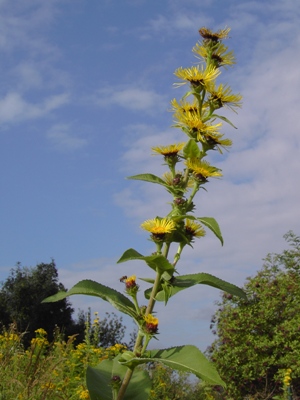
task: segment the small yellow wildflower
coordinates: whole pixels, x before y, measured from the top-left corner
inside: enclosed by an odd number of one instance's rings
[[[35,332],[37,335],[46,336],[47,334],[47,332],[42,328],[38,328],[40,329],[36,329]]]
[[[147,314],[149,315],[144,316],[145,324],[145,328],[146,332],[150,334],[154,334],[157,333],[159,320],[151,314]]]

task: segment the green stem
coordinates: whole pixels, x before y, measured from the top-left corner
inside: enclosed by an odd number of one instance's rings
[[[151,314],[153,310],[155,303],[155,297],[158,291],[161,279],[161,273],[157,272],[154,284],[152,288],[151,294],[149,300],[145,315]]]
[[[178,247],[177,253],[176,253],[174,257],[173,266],[175,267],[180,258],[182,252],[184,247],[185,247],[185,243],[180,243]]]
[[[155,297],[158,291],[160,283],[161,277],[161,273],[157,272],[155,280],[150,297],[145,315],[151,314],[153,310],[155,303]],[[118,393],[116,400],[122,400],[125,394],[127,388],[129,384],[133,373],[133,369],[128,369],[125,375]],[[137,337],[136,341],[133,352],[136,353],[141,348],[143,340],[143,336],[139,333]],[[165,248],[164,249],[164,255],[167,255],[169,250],[170,244],[166,244]],[[143,352],[145,351],[149,341],[148,341],[144,347],[143,345]]]
[[[187,202],[187,207],[191,204],[194,197],[198,191],[199,189],[199,184],[195,182],[194,185],[193,190]]]

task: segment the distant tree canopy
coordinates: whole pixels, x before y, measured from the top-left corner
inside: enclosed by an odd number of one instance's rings
[[[65,299],[55,303],[41,303],[43,299],[62,290],[66,290],[63,284],[58,281],[58,273],[54,261],[48,264],[41,263],[34,267],[22,267],[19,263],[16,268],[12,269],[8,278],[1,284],[0,295],[0,325],[7,327],[14,322],[19,332],[27,332],[24,336],[24,343],[28,344],[34,335],[34,331],[39,328],[44,328],[47,332],[51,341],[55,327],[59,327],[66,335],[70,335],[78,333],[83,334],[84,330],[84,325],[82,321],[78,324],[73,321],[72,316],[74,310],[71,306],[69,300]]]
[[[285,372],[289,367],[291,371],[292,385],[294,399],[299,399],[300,393],[300,237],[290,231],[284,237],[291,247],[280,254],[269,254],[266,258],[262,269],[252,278],[248,278],[244,288],[247,294],[248,300],[239,299],[225,293],[219,303],[219,309],[213,317],[211,328],[218,337],[213,343],[209,350],[210,358],[214,361],[221,376],[227,385],[227,398],[239,400],[251,395],[256,399],[270,399],[277,395],[282,394],[283,378]]]
[[[60,291],[65,291],[66,289],[63,284],[58,281],[58,272],[54,261],[48,264],[42,263],[34,267],[22,267],[19,263],[15,268],[11,270],[10,274],[6,280],[0,284],[0,328],[7,328],[13,323],[19,332],[27,332],[24,335],[24,343],[26,347],[35,335],[35,329],[43,328],[48,334],[48,340],[52,342],[54,333],[58,328],[66,336],[76,335],[76,343],[79,343],[88,338],[93,336],[93,328],[91,320],[91,312],[80,311],[75,322],[72,318],[74,311],[69,300],[65,299],[58,302],[48,303],[41,303],[43,299]],[[122,317],[118,317],[115,313],[105,313],[105,318],[99,317],[99,335],[97,341],[97,345],[104,347],[112,346],[117,343],[123,343],[126,328],[123,324]],[[128,346],[131,346],[133,342],[133,335]]]

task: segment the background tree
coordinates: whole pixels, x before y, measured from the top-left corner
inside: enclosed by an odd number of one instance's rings
[[[42,263],[30,268],[26,267],[22,267],[19,263],[16,268],[12,269],[10,274],[6,281],[1,284],[0,297],[0,325],[7,327],[11,322],[15,324],[19,332],[27,332],[24,336],[24,344],[27,345],[34,336],[34,331],[39,328],[45,329],[49,336],[50,342],[53,338],[53,334],[55,327],[59,328],[67,335],[79,334],[83,335],[85,326],[81,322],[77,323],[71,318],[74,311],[68,299],[64,299],[56,303],[40,303],[44,298],[65,289],[64,285],[58,281],[58,273],[53,259],[49,264]]]
[[[97,311],[93,322],[91,315],[91,311],[89,308],[88,312],[80,311],[79,315],[79,319],[85,321],[86,327],[86,332],[85,334],[94,345],[106,348],[113,345],[118,344],[116,343],[125,345],[129,349],[133,348],[134,343],[136,338],[136,330],[131,333],[129,338],[129,342],[124,342],[124,339],[126,331],[126,327],[123,323],[123,316],[117,316],[113,311],[112,313],[106,312],[104,318],[98,316]]]
[[[219,309],[213,317],[211,327],[218,337],[208,351],[227,387],[226,399],[230,396],[236,400],[243,399],[248,395],[253,395],[252,399],[271,399],[274,395],[282,393],[282,379],[287,369],[291,368],[293,399],[299,399],[300,393],[300,276],[300,237],[290,231],[284,237],[291,247],[280,254],[269,254],[266,258],[263,266],[256,276],[247,279],[244,289],[247,294],[248,300],[244,300],[227,294],[223,295],[222,300],[218,303]]]

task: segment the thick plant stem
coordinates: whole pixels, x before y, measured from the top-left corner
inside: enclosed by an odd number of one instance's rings
[[[116,399],[117,400],[122,400],[125,394],[127,388],[132,376],[134,370],[128,369],[126,373],[122,382],[122,384],[119,390],[118,395]]]

